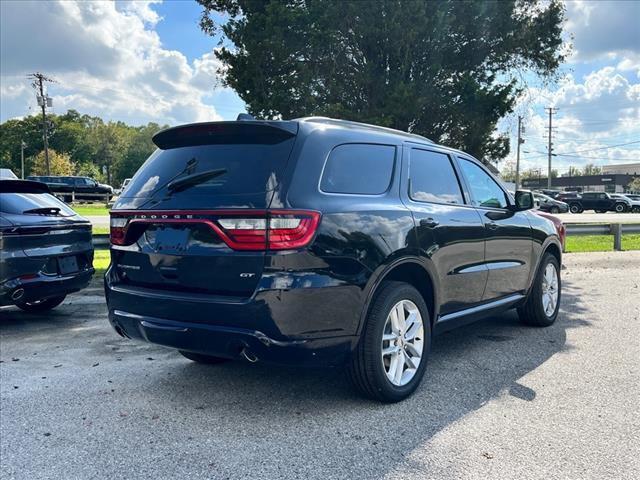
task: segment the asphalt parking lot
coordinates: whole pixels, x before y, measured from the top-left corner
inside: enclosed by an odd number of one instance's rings
[[[304,370],[235,363],[213,366],[196,365],[169,350],[120,339],[109,327],[99,281],[81,293],[72,296],[49,316],[29,315],[12,308],[0,310],[0,432],[1,478],[6,479],[179,478],[202,479],[540,479],[638,479],[640,475],[640,251],[566,255],[562,309],[558,322],[548,330],[524,327],[511,312],[437,337],[425,380],[414,396],[398,405],[382,405],[355,397],[340,370]]]

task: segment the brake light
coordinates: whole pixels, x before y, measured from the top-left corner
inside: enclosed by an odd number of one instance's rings
[[[110,221],[110,240],[112,244],[117,245],[125,245],[126,231],[126,227],[128,222],[127,218],[111,216]]]
[[[292,210],[221,210],[216,211],[166,212],[162,211],[144,212],[112,212],[110,227],[110,240],[113,245],[129,245],[135,241],[149,224],[190,224],[195,223],[204,224],[216,232],[221,239],[232,249],[249,251],[297,249],[308,245],[314,235],[320,220],[320,213],[312,211]]]
[[[317,228],[320,217],[319,212],[301,211],[283,211],[274,210],[263,213],[260,217],[222,217],[217,220],[218,225],[222,228],[221,236],[230,247],[237,250],[282,250],[300,248],[307,245],[311,240]]]

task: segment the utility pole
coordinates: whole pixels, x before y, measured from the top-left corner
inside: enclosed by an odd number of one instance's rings
[[[21,178],[24,179],[25,177],[24,158],[24,150],[27,146],[27,145],[22,139],[21,142]]]
[[[43,140],[47,175],[50,175],[50,165],[48,147],[48,138],[46,114],[46,110],[47,106],[52,107],[52,101],[50,97],[44,95],[44,82],[52,82],[55,81],[38,72],[28,75],[28,77],[34,80],[32,84],[38,94],[37,97],[38,104],[42,109],[42,122]]]
[[[551,190],[552,182],[552,178],[551,174],[552,168],[552,129],[553,131],[552,122],[552,117],[554,113],[556,113],[557,109],[552,107],[547,107],[549,121],[548,130],[548,173],[547,188]]]
[[[518,124],[517,147],[516,169],[515,180],[515,190],[518,191],[520,186],[520,148],[522,143],[524,143],[524,139],[521,138],[522,133],[524,133],[524,128],[522,125],[522,116],[518,116]]]

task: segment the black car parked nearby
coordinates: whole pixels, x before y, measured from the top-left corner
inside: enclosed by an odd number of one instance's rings
[[[611,211],[622,213],[631,209],[631,203],[627,200],[623,199],[613,198],[607,193],[603,192],[583,192],[580,198],[570,199],[567,200],[571,213],[581,213],[586,210],[592,210],[598,213],[603,213]]]
[[[542,211],[555,214],[560,213],[567,213],[569,210],[569,205],[562,201],[556,200],[546,195],[534,192],[534,198],[538,203],[538,208]]]
[[[94,272],[91,224],[52,195],[45,184],[30,181],[14,180],[0,180],[0,306],[14,304],[26,311],[42,311],[52,309],[61,303],[68,294],[86,287]]]
[[[56,195],[62,197],[65,202],[70,203],[74,197],[77,200],[101,200],[100,195],[103,195],[105,200],[110,200],[115,191],[110,185],[101,184],[89,177],[69,176],[29,176],[28,180],[38,181],[47,184],[52,192]]]
[[[425,138],[385,128],[323,118],[309,118],[292,121],[247,121],[195,124],[167,129],[153,136],[158,149],[140,169],[111,211],[111,264],[104,278],[110,321],[120,335],[176,348],[187,358],[208,364],[234,358],[300,365],[345,365],[354,385],[367,396],[384,401],[399,401],[414,392],[424,374],[433,334],[516,306],[524,322],[539,326],[550,326],[557,317],[560,300],[561,246],[553,222],[532,213],[533,197],[529,191],[510,196],[482,164],[463,152],[440,146]]]

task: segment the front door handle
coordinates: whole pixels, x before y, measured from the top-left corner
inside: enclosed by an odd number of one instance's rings
[[[422,219],[420,220],[419,225],[423,227],[433,228],[439,225],[439,221],[438,221],[433,218],[429,217],[430,218]]]
[[[492,229],[490,230],[495,230],[497,229],[499,225],[495,222],[491,221],[493,222],[489,222],[486,224],[487,228]]]

